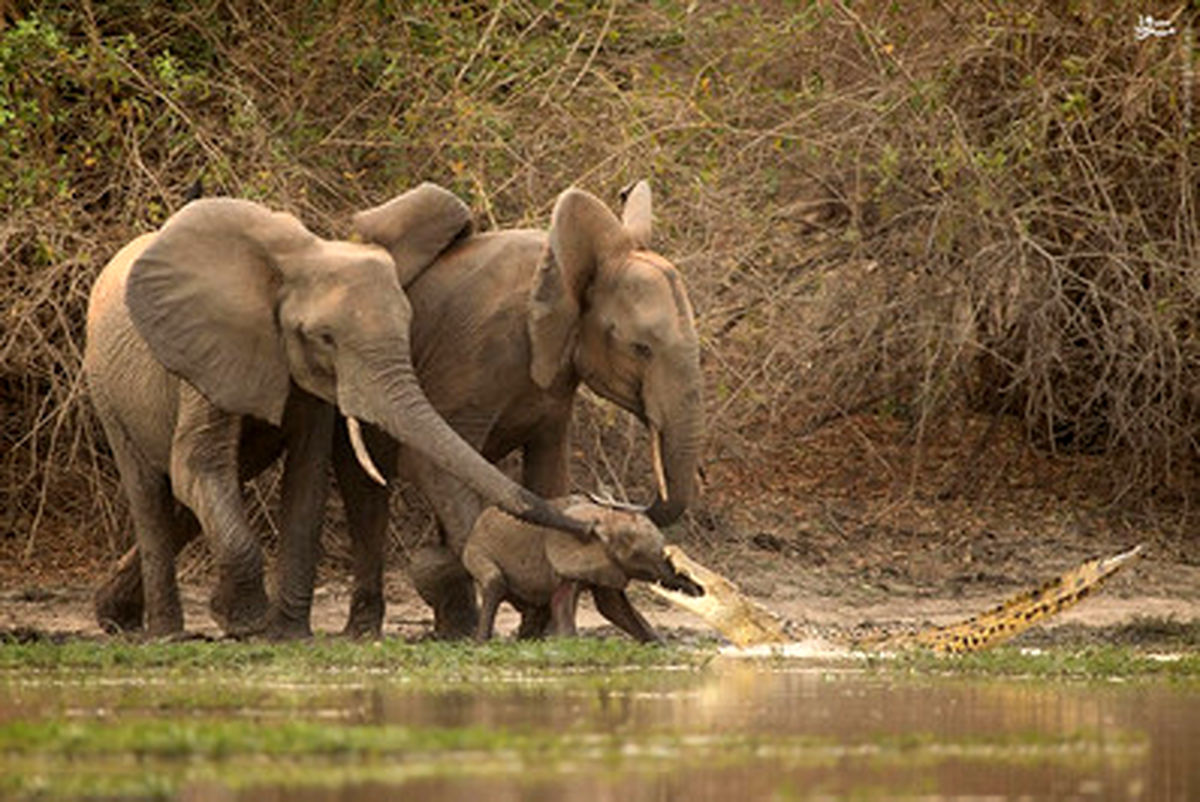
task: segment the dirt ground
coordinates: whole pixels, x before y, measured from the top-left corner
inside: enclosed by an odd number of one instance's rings
[[[851,572],[802,565],[797,558],[753,546],[728,552],[708,562],[733,577],[749,596],[781,617],[796,638],[815,636],[836,641],[874,631],[901,631],[931,624],[945,624],[982,610],[1038,580],[1026,582],[1003,571],[987,575],[973,569],[946,577],[931,586],[908,585],[887,567],[867,566]],[[1090,642],[1110,638],[1132,626],[1145,629],[1138,640],[1151,639],[1173,623],[1194,625],[1200,618],[1200,568],[1152,552],[1112,578],[1101,592],[1042,626],[1032,638],[1053,638],[1057,629],[1071,638]],[[0,634],[24,633],[23,637],[103,636],[91,614],[91,586],[83,584],[54,585],[33,581],[7,586],[0,594]],[[388,573],[388,605],[384,628],[386,637],[420,638],[428,634],[432,625],[431,613],[412,590],[402,570]],[[702,620],[635,586],[630,595],[652,623],[672,639],[702,637],[711,634]],[[348,580],[333,578],[318,586],[314,604],[313,625],[316,632],[336,633],[344,623],[349,606],[350,590]],[[209,582],[192,579],[182,585],[188,632],[214,637],[220,634],[206,611]],[[603,630],[608,626],[586,600],[580,602],[580,630]],[[516,614],[503,607],[497,627],[508,634],[517,626]],[[1069,566],[1057,559],[1038,578],[1049,578]]]
[[[896,631],[949,622],[974,614],[1097,556],[1116,554],[1142,542],[1145,555],[1118,573],[1099,592],[1024,638],[1153,640],[1181,627],[1193,632],[1200,621],[1200,544],[1189,531],[1187,510],[1178,505],[1122,507],[1111,502],[1111,484],[1097,481],[1107,469],[1099,459],[1050,457],[980,419],[946,429],[938,445],[915,449],[897,424],[872,418],[850,418],[815,435],[798,436],[788,453],[740,455],[718,446],[704,468],[704,501],[668,536],[685,544],[689,554],[734,580],[746,594],[778,614],[794,634],[839,639],[875,630]],[[39,548],[40,559],[25,563],[19,556],[20,537],[0,545],[0,631],[100,637],[91,613],[91,589],[111,558],[97,550]],[[385,636],[415,638],[428,634],[432,618],[405,578],[402,549],[389,563]],[[349,602],[349,575],[326,559],[316,596],[313,621],[316,632],[337,632],[344,622]],[[703,637],[707,631],[702,621],[635,586],[630,595],[651,622],[674,638]],[[205,602],[210,584],[202,568],[182,572],[187,630],[216,636]],[[587,601],[581,603],[579,624],[585,630],[606,626]],[[503,633],[514,629],[517,617],[505,608],[498,625]]]

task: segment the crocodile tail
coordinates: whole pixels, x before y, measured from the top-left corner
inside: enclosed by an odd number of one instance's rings
[[[917,647],[948,654],[978,651],[996,645],[1013,637],[1039,622],[1057,614],[1086,598],[1109,577],[1143,550],[1140,544],[1124,552],[1110,557],[1090,560],[1034,589],[1022,592],[988,611],[957,623],[925,629],[919,632],[890,638],[874,647],[890,649]]]

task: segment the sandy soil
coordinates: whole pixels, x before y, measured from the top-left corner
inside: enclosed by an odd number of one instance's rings
[[[1111,466],[1088,457],[1052,458],[1021,444],[1023,440],[977,419],[947,429],[937,442],[915,452],[897,424],[873,418],[850,418],[811,435],[799,435],[787,453],[739,455],[715,447],[705,469],[705,499],[667,536],[684,543],[690,555],[734,580],[751,597],[778,614],[796,634],[843,638],[873,630],[895,631],[949,622],[972,615],[1095,557],[1116,554],[1142,542],[1146,553],[1112,578],[1097,594],[1038,628],[1086,633],[1095,641],[1139,626],[1148,633],[1200,620],[1200,540],[1193,535],[1186,503],[1134,511],[1109,503]],[[0,538],[0,632],[31,631],[100,636],[91,614],[90,591],[112,560],[110,552],[77,533],[58,536],[72,547],[56,547],[53,534],[41,535],[33,562],[23,561],[20,537]],[[432,618],[405,578],[403,548],[389,557],[385,635],[415,638],[428,634]],[[339,545],[332,543],[322,569],[312,622],[317,632],[338,632],[348,611],[349,575],[338,563]],[[675,637],[706,633],[704,622],[637,587],[630,595],[655,626]],[[186,624],[191,632],[216,635],[204,603],[210,584],[203,569],[183,571]],[[578,618],[582,630],[605,625],[586,600]],[[505,608],[498,624],[501,632],[512,631],[516,616]],[[915,458],[923,465],[919,474],[911,469]]]
[[[861,572],[856,576],[838,576],[836,572],[799,565],[797,559],[752,547],[748,554],[730,551],[708,555],[708,562],[736,579],[749,596],[778,615],[795,636],[843,640],[872,631],[902,632],[931,624],[945,624],[981,611],[1039,580],[1023,583],[1018,580],[949,581],[933,587],[893,584]],[[1200,566],[1182,564],[1151,552],[1111,578],[1099,593],[1040,627],[1044,636],[1060,628],[1086,640],[1103,640],[1116,628],[1143,623],[1154,629],[1164,621],[1185,623],[1200,620]],[[0,632],[56,636],[103,637],[91,614],[91,587],[81,584],[49,586],[35,581],[0,591]],[[412,591],[402,571],[392,571],[388,577],[388,606],[384,626],[385,636],[414,639],[426,636],[432,627],[431,612]],[[704,621],[635,586],[630,595],[655,626],[673,639],[712,636]],[[348,581],[334,577],[318,587],[315,598],[312,626],[316,632],[337,633],[345,621],[351,595]],[[220,635],[207,612],[208,582],[193,579],[182,586],[188,632],[213,637]],[[580,602],[579,624],[582,631],[611,629],[586,599]],[[516,628],[517,615],[505,606],[498,622],[499,632],[510,633]],[[1047,579],[1072,566],[1064,563],[1043,572],[1039,579]]]

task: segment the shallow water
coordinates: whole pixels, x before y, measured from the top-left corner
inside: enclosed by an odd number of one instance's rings
[[[791,662],[718,660],[704,669],[550,673],[431,687],[384,674],[291,681],[229,677],[175,681],[169,676],[8,677],[0,687],[0,731],[8,736],[9,751],[0,750],[0,795],[103,793],[111,799],[153,796],[186,800],[553,800],[906,799],[1200,799],[1200,687],[1159,681],[1101,682],[913,677]],[[29,739],[46,738],[46,750],[11,751],[29,725]],[[304,739],[339,736],[347,733],[345,744],[305,745]],[[146,730],[147,746],[131,734]]]

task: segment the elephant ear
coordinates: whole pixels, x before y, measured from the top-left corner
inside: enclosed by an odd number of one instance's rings
[[[224,198],[194,200],[171,218],[132,266],[126,288],[126,303],[135,327],[160,362],[197,388],[219,408],[279,424],[291,378],[275,319],[275,301],[281,281],[273,254],[310,246],[317,238],[291,215],[275,213],[253,202]]]
[[[622,589],[628,584],[628,577],[616,564],[609,554],[601,536],[593,534],[590,542],[582,543],[576,536],[555,530],[548,530],[546,537],[546,555],[555,573],[568,579],[581,581],[590,585],[609,588]]]
[[[389,251],[395,263],[398,278],[402,287],[411,282],[444,250],[455,241],[470,234],[473,228],[470,209],[454,194],[434,183],[426,182],[383,204],[355,214],[353,218],[353,230],[365,241],[381,245]]]
[[[584,296],[596,273],[606,265],[619,265],[635,246],[630,234],[613,213],[591,194],[573,187],[560,194],[553,211],[547,249],[531,290],[528,328],[531,344],[531,377],[543,389],[550,386],[569,361]]]
[[[623,204],[622,222],[633,242],[636,249],[643,250],[650,248],[652,229],[652,201],[650,188],[647,181],[641,180],[621,192]]]

